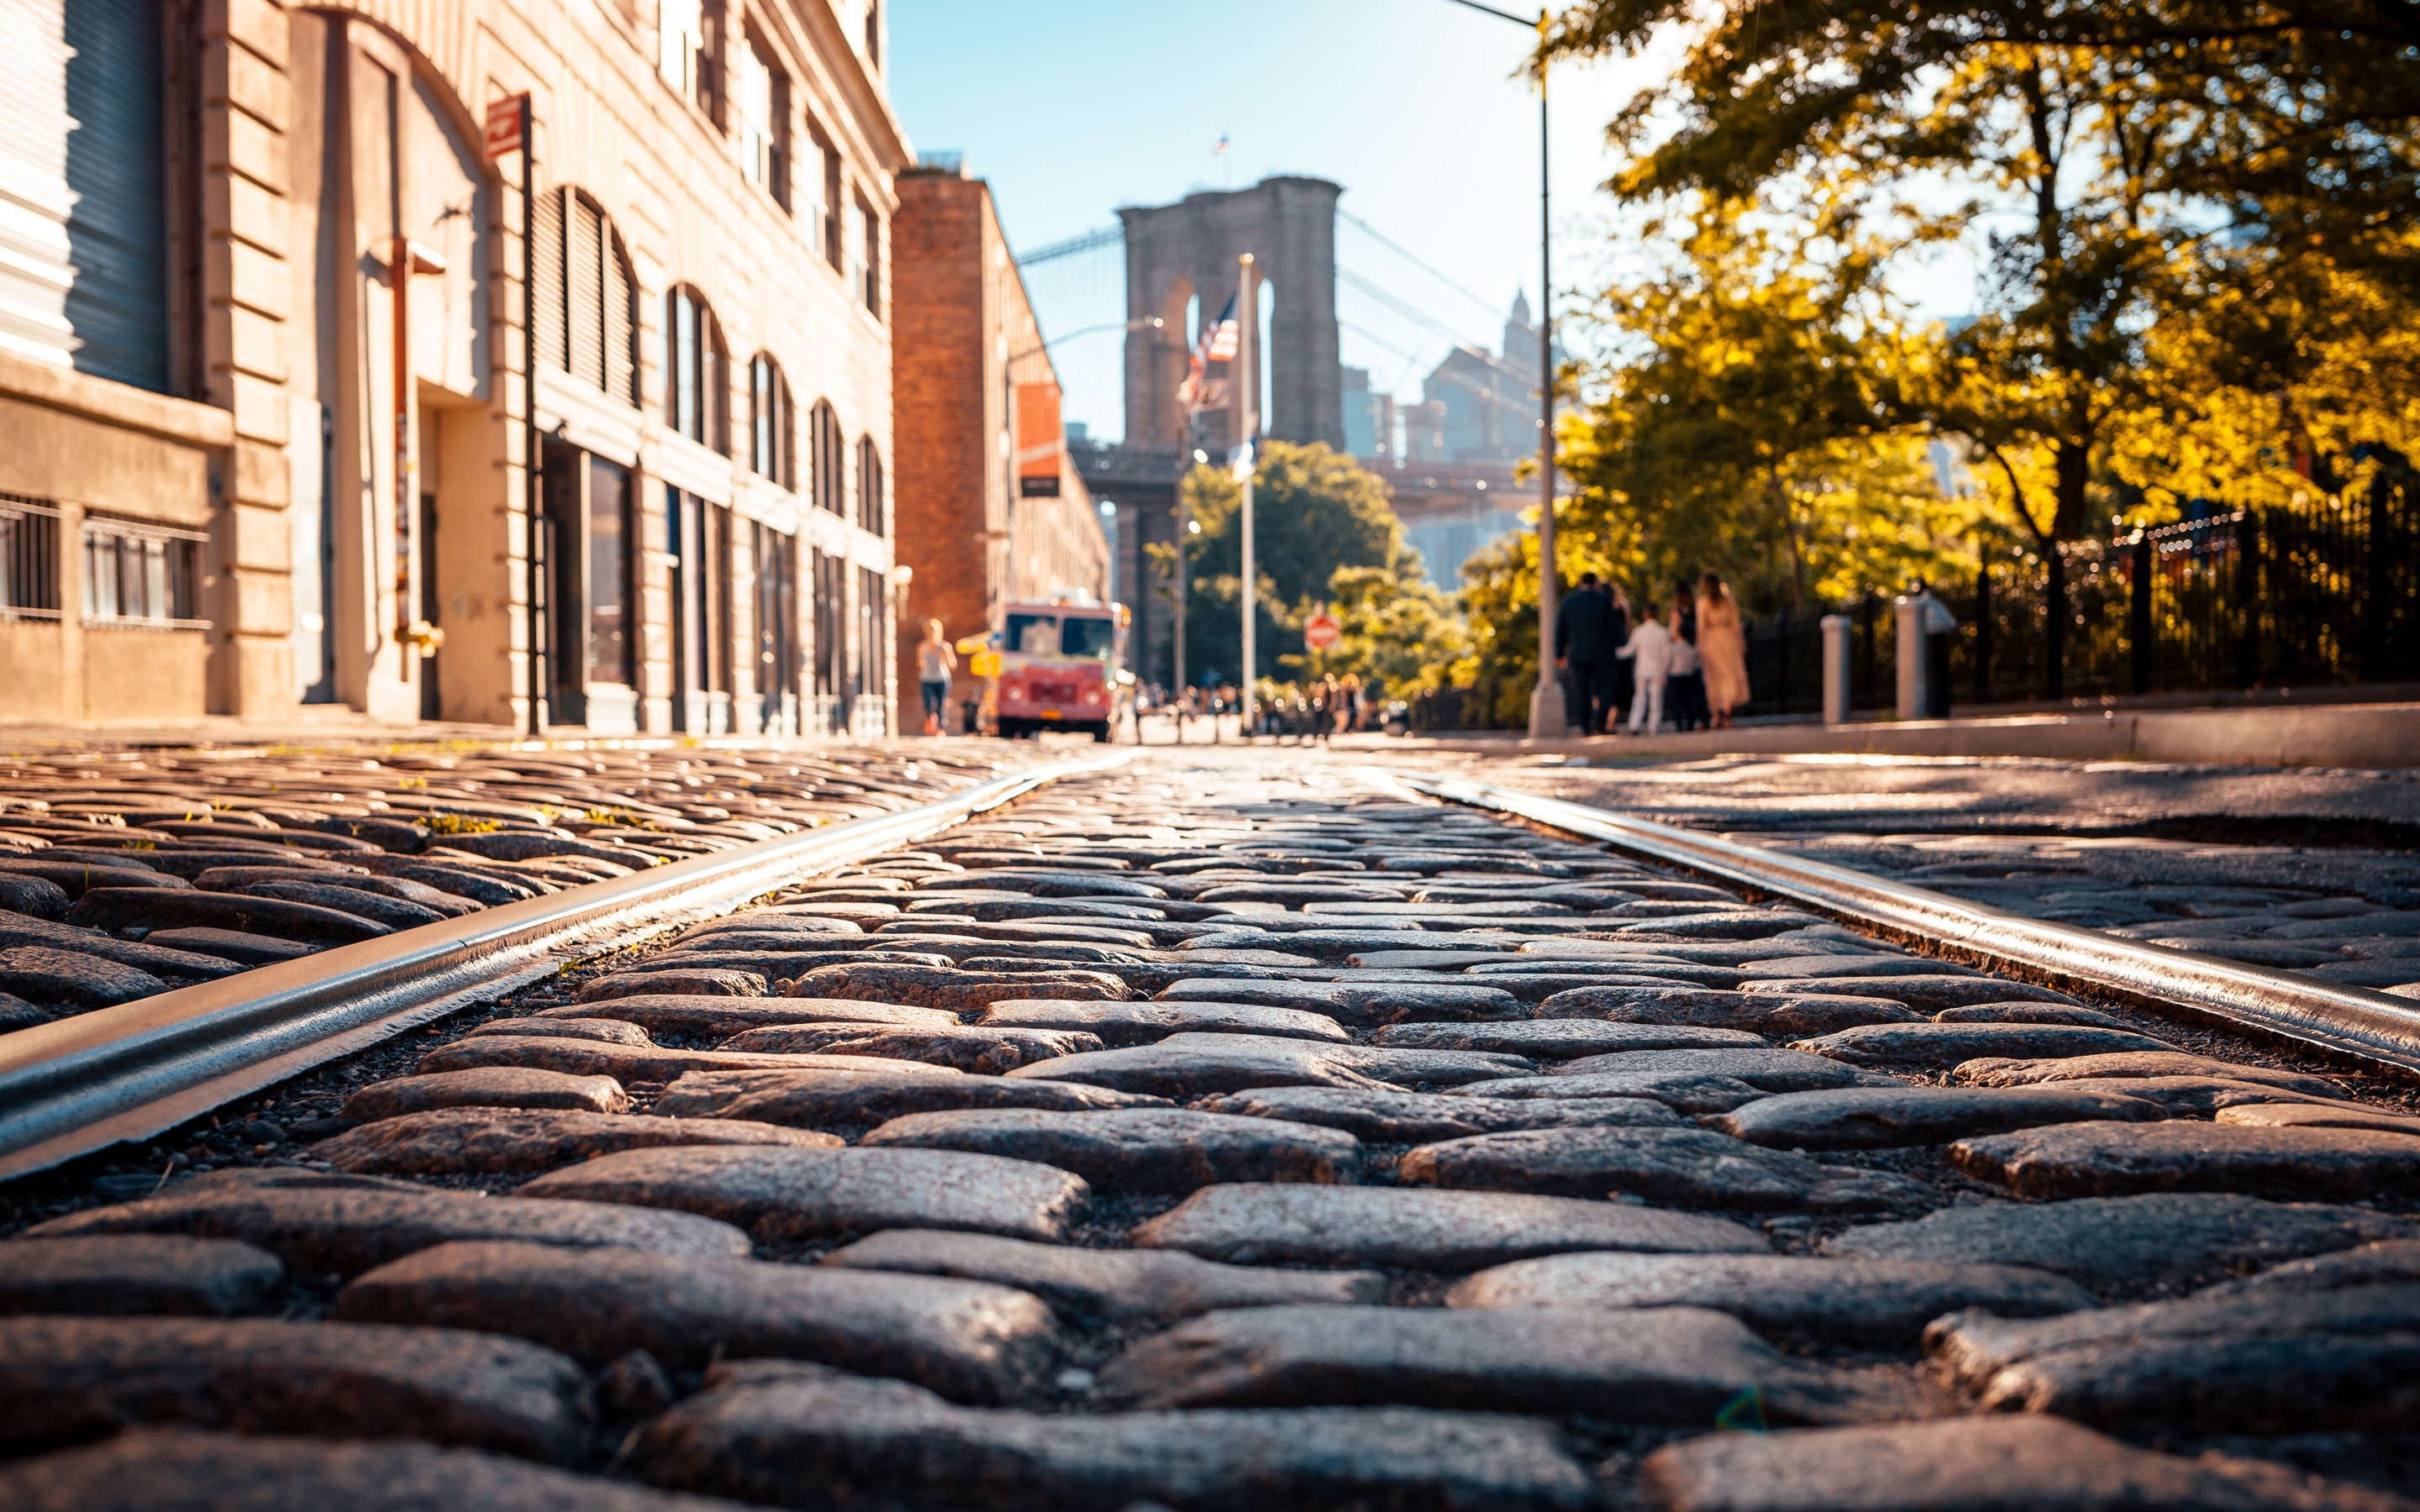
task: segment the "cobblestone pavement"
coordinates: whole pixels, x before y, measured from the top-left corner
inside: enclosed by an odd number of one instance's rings
[[[26,1507],[1013,1508],[2407,1508],[2420,1458],[2420,1117],[2411,1089],[2125,1009],[1980,974],[1481,813],[1413,802],[1307,752],[1155,753],[1124,771],[1064,782],[978,821],[310,1074],[141,1149],[0,1189],[0,1506]]]
[[[752,752],[675,748],[595,752],[531,749],[364,755],[332,751],[153,751],[0,761],[0,1031],[28,1026],[324,949],[808,827],[904,808],[998,774],[999,764],[954,750],[917,757],[892,751]]]
[[[1457,768],[1482,779],[1699,828],[1931,888],[2008,911],[2408,996],[2420,996],[2420,772],[2290,771],[2024,761],[1727,758],[1657,766],[1611,767],[1497,762]]]

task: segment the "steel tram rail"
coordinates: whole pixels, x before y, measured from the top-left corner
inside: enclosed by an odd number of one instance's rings
[[[2096,990],[2161,1013],[2219,1024],[2420,1079],[2420,1002],[2208,955],[2152,946],[2075,926],[2032,919],[1852,870],[1585,805],[1451,778],[1371,767],[1367,774],[1419,794],[1532,821],[1762,894],[1971,964],[2048,985]]]
[[[664,931],[718,915],[786,884],[931,836],[1057,780],[1106,771],[1131,759],[1120,750],[1098,757],[1040,765],[896,812],[799,832],[504,905],[0,1036],[0,1180],[30,1174],[119,1143],[145,1140],[225,1103],[554,972],[568,962],[627,946]]]

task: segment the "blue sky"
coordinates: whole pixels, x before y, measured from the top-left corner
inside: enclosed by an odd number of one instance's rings
[[[1447,276],[1435,278],[1347,224],[1338,228],[1338,262],[1422,313],[1417,320],[1348,285],[1338,291],[1344,362],[1372,369],[1373,387],[1416,397],[1420,378],[1449,347],[1449,332],[1494,349],[1514,292],[1538,293],[1538,127],[1535,95],[1514,76],[1531,34],[1443,0],[1235,0],[1219,7],[1078,0],[1014,7],[995,0],[895,0],[891,22],[892,95],[918,150],[962,150],[970,171],[990,180],[1014,247],[1027,250],[1112,224],[1117,206],[1171,202],[1196,189],[1246,186],[1273,172],[1311,173],[1345,186],[1342,206]],[[1566,288],[1593,282],[1608,262],[1608,205],[1593,188],[1611,172],[1601,128],[1644,64],[1559,68],[1553,81],[1556,281]],[[1047,337],[1123,317],[1123,270],[1114,250],[1043,265],[1029,280]],[[1065,415],[1112,438],[1121,427],[1117,334],[1104,332],[1053,348],[1068,394]],[[1231,143],[1223,161],[1210,151],[1222,133]]]
[[[1538,299],[1538,122],[1535,94],[1515,75],[1533,34],[1445,0],[1230,0],[1222,6],[1175,6],[1157,0],[1052,0],[1032,7],[989,0],[893,0],[890,85],[917,149],[963,151],[970,170],[990,181],[1014,247],[1025,251],[1113,224],[1117,206],[1169,203],[1196,189],[1246,186],[1273,172],[1316,174],[1344,186],[1342,206],[1445,276],[1432,276],[1346,222],[1338,226],[1338,266],[1384,288],[1418,318],[1342,283],[1338,294],[1343,362],[1371,369],[1373,388],[1409,397],[1455,336],[1495,349],[1514,292]],[[1646,56],[1557,68],[1551,80],[1556,285],[1562,291],[1597,287],[1637,252],[1598,187],[1616,168],[1602,126],[1638,86],[1670,66],[1669,48]],[[1047,337],[1124,318],[1122,263],[1114,248],[1038,266],[1028,278]],[[1118,333],[1098,333],[1054,347],[1069,418],[1111,440],[1122,430]],[[1926,270],[1908,269],[1904,294],[1932,314],[1968,308],[1972,271],[1957,258]]]

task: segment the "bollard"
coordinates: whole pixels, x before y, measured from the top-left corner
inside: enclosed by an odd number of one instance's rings
[[[1894,598],[1896,654],[1896,716],[1900,720],[1922,719],[1927,714],[1925,642],[1921,624],[1921,607],[1916,598],[1903,594]]]
[[[1844,725],[1850,722],[1851,662],[1851,636],[1854,624],[1847,615],[1826,615],[1820,621],[1823,639],[1823,718],[1826,725]]]

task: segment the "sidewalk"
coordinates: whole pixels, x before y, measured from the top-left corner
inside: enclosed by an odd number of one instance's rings
[[[2073,761],[2128,761],[2241,766],[2420,767],[2420,702],[2157,710],[2134,709],[1900,722],[1865,721],[1844,726],[1778,723],[1652,736],[1598,736],[1533,741],[1509,733],[1397,738],[1362,734],[1334,740],[1337,749],[1455,751],[1493,754],[1564,754],[1620,760],[1666,761],[1734,754],[1795,755],[1832,754],[1922,757],[2011,757]]]

